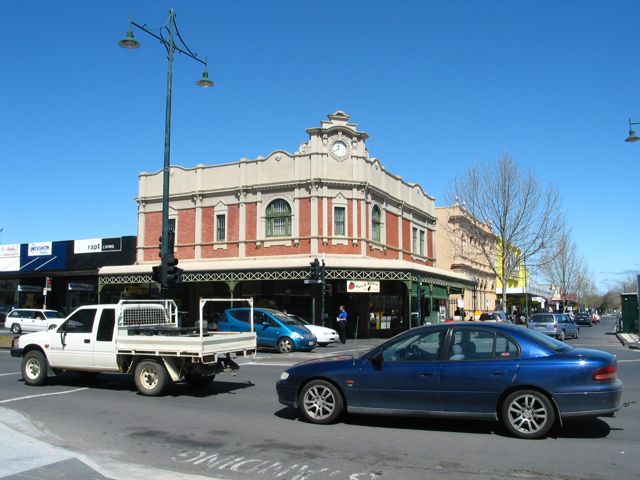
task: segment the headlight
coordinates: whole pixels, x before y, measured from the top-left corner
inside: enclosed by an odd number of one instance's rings
[[[283,381],[288,379],[289,375],[290,374],[286,371],[284,371],[280,376],[280,380]]]
[[[296,332],[292,332],[291,337],[295,339],[300,339],[305,338],[302,335]]]

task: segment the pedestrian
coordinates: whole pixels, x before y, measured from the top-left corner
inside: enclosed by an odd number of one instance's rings
[[[342,304],[339,308],[339,313],[336,319],[341,343],[344,344],[346,343],[346,326],[347,322],[348,314],[344,306]]]

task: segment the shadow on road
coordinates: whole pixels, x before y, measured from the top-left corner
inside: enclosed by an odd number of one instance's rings
[[[37,388],[37,394],[54,393],[52,387],[60,386],[76,388],[88,388],[112,391],[124,391],[137,392],[132,374],[102,374],[92,375],[70,372],[65,372],[49,378],[46,384]],[[188,396],[202,398],[224,394],[232,394],[237,390],[241,390],[256,386],[251,381],[223,381],[215,380],[212,384],[205,387],[193,387],[184,382],[170,384],[162,396]],[[18,378],[17,382],[23,382],[23,378]]]
[[[492,434],[503,437],[514,438],[506,430],[501,423],[497,422],[462,419],[443,419],[412,417],[399,417],[349,414],[342,417],[339,422],[348,425],[366,427],[409,430],[421,430],[439,432],[456,432],[468,434],[488,435]],[[565,421],[562,428],[555,428],[547,438],[556,439],[570,438],[599,439],[607,437],[612,430],[605,420],[598,418],[586,418]],[[277,417],[286,420],[303,422],[295,408],[286,407],[274,413]]]

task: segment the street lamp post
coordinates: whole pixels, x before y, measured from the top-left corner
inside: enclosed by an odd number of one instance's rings
[[[173,242],[170,237],[169,228],[169,200],[170,166],[171,113],[172,85],[172,68],[174,57],[176,51],[204,65],[203,77],[195,83],[201,87],[211,87],[215,84],[208,78],[207,61],[199,59],[196,54],[191,51],[183,41],[175,21],[176,14],[174,9],[170,9],[167,24],[160,28],[159,35],[151,31],[146,25],[142,25],[130,20],[129,27],[125,38],[119,41],[121,48],[134,49],[139,48],[140,44],[134,37],[132,27],[133,26],[159,40],[166,49],[168,63],[165,122],[164,156],[163,179],[162,210],[162,228],[160,256],[161,260],[161,279],[162,297],[167,299],[169,286],[166,280],[167,276],[165,271],[166,261],[173,249]],[[180,41],[179,46],[174,39],[174,33]]]

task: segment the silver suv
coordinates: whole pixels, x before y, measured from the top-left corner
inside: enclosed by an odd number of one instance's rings
[[[559,339],[559,340],[563,340],[567,337],[579,338],[579,328],[576,323],[568,314],[554,313],[538,313],[532,315],[528,321],[528,328],[538,331]]]
[[[61,313],[55,310],[33,309],[14,309],[6,315],[4,327],[10,329],[12,333],[19,334],[24,331],[38,331],[47,330],[51,323],[56,323],[54,320],[60,319],[65,317]]]

